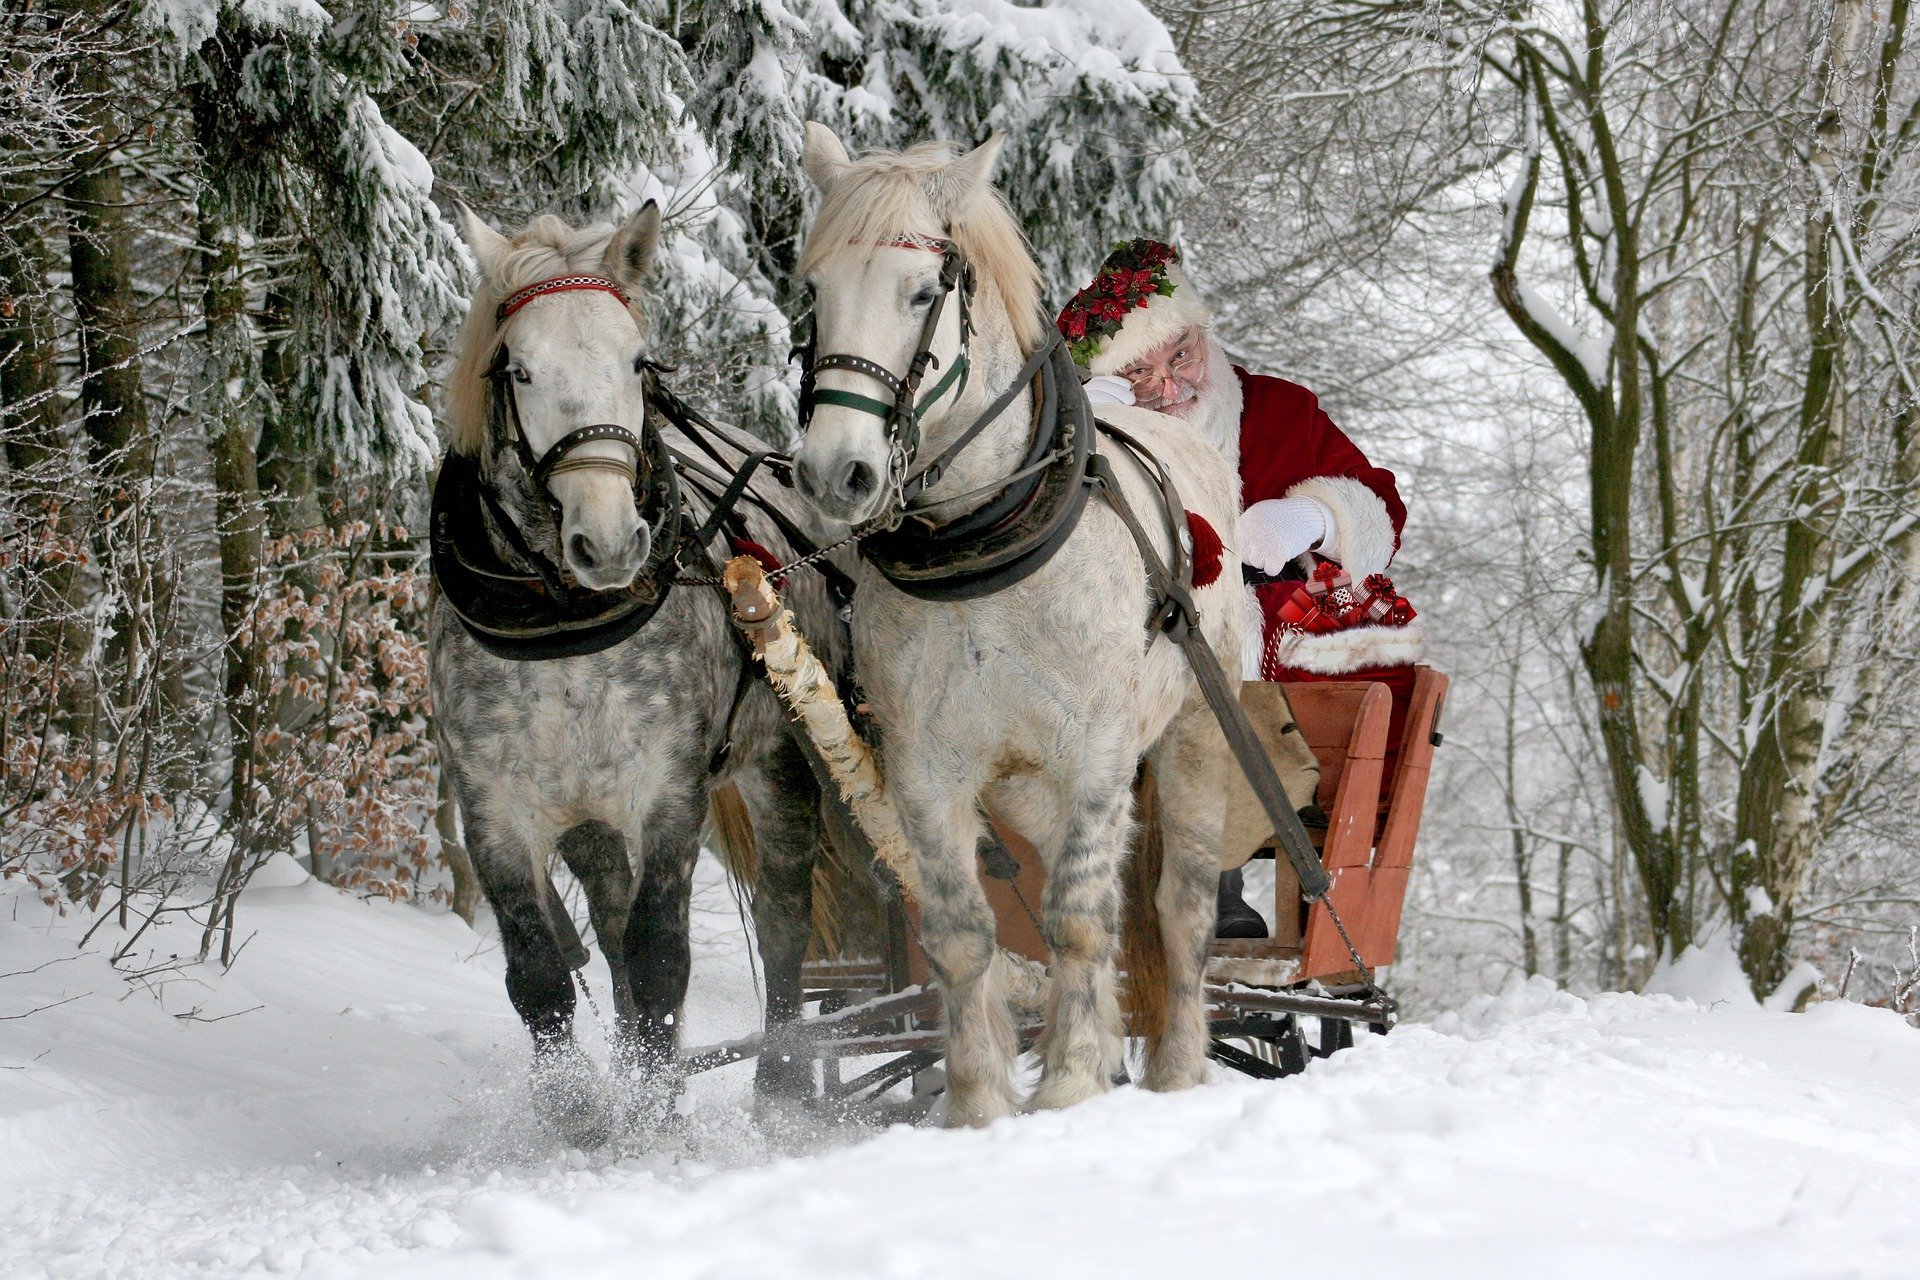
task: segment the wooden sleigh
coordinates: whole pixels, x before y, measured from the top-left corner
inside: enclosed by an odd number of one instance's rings
[[[1209,1012],[1216,1060],[1252,1075],[1277,1078],[1303,1069],[1307,1061],[1351,1044],[1354,1024],[1383,1034],[1394,1024],[1394,1006],[1377,985],[1382,971],[1392,964],[1449,678],[1426,666],[1418,667],[1393,778],[1382,788],[1392,704],[1386,685],[1362,681],[1288,685],[1288,696],[1297,724],[1322,766],[1318,801],[1330,818],[1318,849],[1333,882],[1328,896],[1362,961],[1357,969],[1325,902],[1303,902],[1297,877],[1284,857],[1277,859],[1270,939],[1215,941],[1208,971]],[[895,904],[887,917],[883,955],[809,961],[802,973],[807,996],[820,1010],[782,1038],[781,1052],[806,1052],[822,1061],[821,1089],[827,1100],[850,1104],[872,1102],[910,1078],[918,1096],[937,1091],[943,1039],[939,999],[909,911]],[[987,850],[981,880],[996,917],[1000,946],[1042,967],[1049,957],[1039,926],[1045,884],[1039,856],[1018,833],[996,822],[1003,851]],[[691,1052],[684,1065],[695,1072],[752,1057],[766,1047],[763,1035]],[[1038,1035],[1037,1010],[1029,1009],[1021,1030],[1024,1044]],[[1303,1019],[1312,1019],[1317,1033],[1309,1040]],[[1275,857],[1270,846],[1254,856]]]

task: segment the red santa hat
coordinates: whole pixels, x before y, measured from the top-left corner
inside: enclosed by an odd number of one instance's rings
[[[1095,375],[1114,374],[1152,352],[1190,326],[1209,325],[1213,312],[1186,278],[1179,264],[1179,251],[1171,245],[1145,238],[1118,243],[1102,264],[1094,279],[1061,311],[1056,324],[1069,341],[1074,360]]]

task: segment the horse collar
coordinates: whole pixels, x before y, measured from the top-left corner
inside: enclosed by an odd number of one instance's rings
[[[1093,432],[1090,406],[1078,385],[1071,359],[1056,333],[982,418],[930,466],[944,466],[989,420],[998,416],[1032,378],[1039,382],[1033,437],[1021,467],[990,494],[982,505],[950,520],[936,522],[922,514],[862,533],[861,555],[896,588],[917,598],[940,601],[967,600],[989,595],[1020,582],[1046,564],[1075,530],[1090,493],[1089,475]],[[933,502],[921,510],[933,511],[943,504]]]

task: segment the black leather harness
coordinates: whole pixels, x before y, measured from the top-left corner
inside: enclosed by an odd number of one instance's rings
[[[860,554],[895,587],[918,598],[948,602],[983,597],[1018,583],[1046,564],[1076,528],[1087,499],[1094,424],[1061,335],[1054,329],[1001,393],[933,459],[918,466],[922,415],[951,389],[959,397],[970,372],[971,306],[976,277],[962,250],[951,238],[915,237],[887,243],[941,253],[940,285],[905,373],[900,375],[865,357],[846,353],[817,355],[811,338],[802,351],[801,427],[804,432],[819,403],[852,408],[882,418],[888,438],[888,488],[895,497],[885,515],[859,530]],[[1010,474],[981,489],[936,500],[924,497],[962,452],[1030,386],[1035,392],[1031,439],[1020,465]],[[957,294],[962,345],[951,369],[922,397],[918,388],[928,369],[939,364],[931,349],[946,305]],[[887,401],[837,389],[817,389],[817,373],[833,369],[848,370],[878,381],[893,394]],[[971,500],[979,505],[945,519],[938,513]]]

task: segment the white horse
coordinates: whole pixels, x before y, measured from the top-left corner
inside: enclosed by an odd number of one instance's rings
[[[1213,927],[1228,751],[1179,647],[1147,628],[1149,585],[1143,557],[1115,509],[1096,497],[1053,558],[1022,581],[979,599],[938,603],[907,594],[863,562],[852,618],[856,673],[882,731],[885,774],[921,866],[923,943],[944,993],[948,1030],[948,1124],[984,1124],[1013,1110],[1016,1042],[992,915],[975,870],[983,803],[1013,823],[1038,848],[1045,867],[1044,932],[1052,957],[1041,1080],[1028,1105],[1062,1108],[1126,1079],[1115,964],[1137,763],[1146,756],[1158,780],[1164,853],[1153,898],[1165,957],[1129,957],[1135,1012],[1149,1041],[1146,1087],[1172,1091],[1204,1082],[1208,1055],[1202,978]],[[949,244],[973,267],[971,373],[922,405],[918,457],[935,458],[1010,384],[1046,333],[1036,265],[991,177],[1000,137],[961,157],[939,143],[852,160],[831,130],[809,123],[803,165],[825,197],[800,267],[815,292],[815,347],[906,375],[929,311],[942,296],[940,272]],[[876,393],[876,377],[822,356],[815,387],[827,393],[812,415],[796,458],[799,488],[828,517],[860,524],[897,505],[900,462],[881,416],[846,403]],[[1148,446],[1169,471],[1183,500],[1224,536],[1226,564],[1236,563],[1237,479],[1219,452],[1179,420],[1135,408],[1102,408],[1102,415]],[[1028,448],[1035,409],[1027,387],[952,462],[924,498],[963,497],[941,511],[946,520],[986,500],[963,496],[1017,472]],[[1236,579],[1195,592],[1203,631],[1230,672],[1239,670],[1242,592]],[[1173,554],[1150,480],[1123,450],[1099,441],[1167,563]],[[943,372],[963,356],[962,306],[945,305],[929,346]]]

